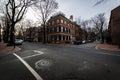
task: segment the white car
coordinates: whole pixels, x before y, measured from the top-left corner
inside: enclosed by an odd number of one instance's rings
[[[23,41],[22,39],[15,39],[15,44],[18,45],[22,45]]]
[[[85,44],[86,42],[86,40],[83,40],[82,43]]]

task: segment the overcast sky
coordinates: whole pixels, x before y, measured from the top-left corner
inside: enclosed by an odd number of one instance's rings
[[[70,15],[73,15],[74,16],[74,20],[79,17],[81,17],[83,19],[90,19],[90,18],[95,16],[96,15],[100,13],[105,13],[105,16],[109,19],[110,14],[111,10],[120,5],[120,0],[102,0],[105,1],[95,6],[93,5],[95,5],[97,1],[101,1],[99,0],[55,0],[58,1],[59,7],[57,11],[59,11],[63,12],[66,16],[68,19]],[[28,12],[30,13],[32,11]],[[32,14],[30,14],[28,14],[30,15]]]

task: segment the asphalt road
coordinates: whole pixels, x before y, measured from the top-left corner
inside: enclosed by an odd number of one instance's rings
[[[92,47],[92,48],[79,47],[79,45],[74,47],[74,46],[67,45],[69,46],[48,45],[44,45],[39,43],[38,44],[34,43],[30,43],[26,42],[21,46],[22,48],[22,50],[14,54],[10,54],[2,53],[0,55],[0,80],[38,80],[36,79],[41,80],[38,78],[42,78],[44,80],[120,80],[120,52],[113,52],[101,50],[97,50]]]

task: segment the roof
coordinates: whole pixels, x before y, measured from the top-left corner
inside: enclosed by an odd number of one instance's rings
[[[52,16],[51,17],[48,21],[49,23],[49,21],[57,19],[58,17],[63,18],[67,21],[77,26],[80,26],[75,22],[74,22],[67,18],[65,16],[63,13],[58,13]]]
[[[117,7],[112,10],[112,12],[120,10],[120,6]]]

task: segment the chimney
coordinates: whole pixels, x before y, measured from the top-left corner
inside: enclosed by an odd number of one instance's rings
[[[73,15],[70,15],[70,20],[73,21]]]

